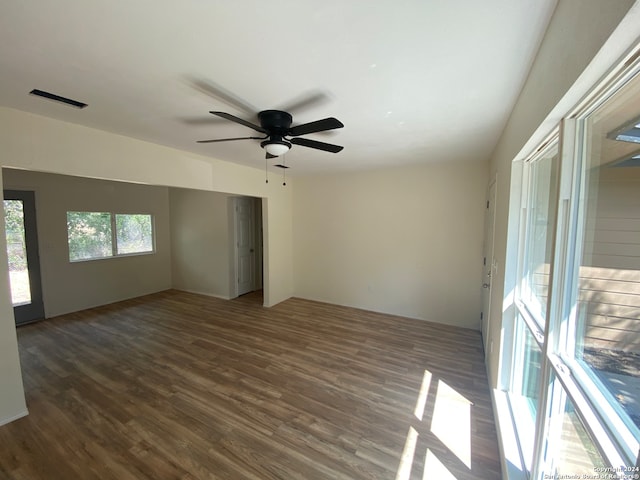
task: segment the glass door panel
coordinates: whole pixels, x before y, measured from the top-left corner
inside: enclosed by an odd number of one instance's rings
[[[35,196],[33,192],[4,190],[5,229],[12,302],[16,324],[23,324],[44,318],[37,237],[35,202]]]
[[[4,200],[5,222],[8,260],[10,279],[11,294],[13,306],[23,305],[31,303],[31,296],[27,258],[24,223],[24,212],[22,200]]]

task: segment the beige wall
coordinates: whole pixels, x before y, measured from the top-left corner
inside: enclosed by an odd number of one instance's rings
[[[281,195],[273,195],[267,198],[263,198],[262,210],[264,245],[263,267],[264,283],[263,288],[265,306],[272,306],[279,302],[273,300],[279,299],[280,292],[284,291],[291,292],[290,296],[293,296],[293,283],[294,279],[293,260],[292,187],[295,183],[291,179],[287,179],[288,188],[282,188],[280,184],[275,188]]]
[[[0,225],[0,270],[4,267],[4,272],[0,276],[0,426],[27,414],[27,408],[23,391],[23,386],[18,353],[17,339],[9,284],[8,263],[6,244],[5,224],[3,220]],[[0,180],[2,180],[2,169],[0,169]]]
[[[264,198],[263,217],[265,232],[265,304],[274,305],[290,297],[293,291],[291,204],[292,187],[296,181],[290,178],[285,188],[278,182],[265,183],[263,166],[252,168],[218,160],[82,126],[55,120],[7,108],[0,106],[0,165],[6,167],[154,185],[213,191]]]
[[[19,169],[162,186],[214,191],[265,198],[263,217],[265,234],[264,289],[266,306],[274,305],[290,297],[293,291],[291,192],[292,179],[284,189],[277,181],[265,185],[263,169],[246,167],[74,124],[59,121],[11,109],[0,106],[0,166]],[[0,332],[2,336],[0,358],[0,424],[24,413],[24,397],[18,360],[14,321],[7,280],[0,283]],[[6,242],[3,234],[0,244],[0,278],[8,277],[6,258]]]
[[[5,189],[35,191],[37,223],[45,317],[51,317],[171,288],[168,188],[156,187],[17,170],[5,169],[3,175]],[[66,211],[99,211],[119,213],[148,213],[154,216],[156,250],[154,254],[120,257],[81,262],[69,262],[66,223]]]
[[[374,171],[296,178],[293,207],[295,292],[296,296],[470,328],[479,329],[481,306],[481,273],[485,190],[487,185],[487,163],[479,161],[472,163],[450,164],[436,163],[420,166],[407,166]]]
[[[487,184],[486,169],[481,161],[477,165],[405,167],[383,171],[298,179],[285,188],[275,182],[265,185],[261,170],[244,167],[80,126],[0,107],[0,161],[2,166],[66,174],[263,197],[265,241],[265,303],[270,306],[294,294],[294,265],[297,295],[437,321],[478,328],[480,267],[475,265],[481,255],[484,190]],[[494,280],[491,336],[500,339],[503,300],[508,294],[509,281],[504,268],[508,256],[507,239],[512,160],[549,130],[586,89],[638,36],[622,32],[597,60],[589,78],[579,77],[633,2],[629,0],[560,0],[536,61],[491,160],[491,178],[498,176],[495,249],[498,269]],[[5,270],[0,288],[0,393],[0,423],[25,412],[5,267],[1,267]],[[497,348],[488,360],[491,383],[496,384],[498,368]],[[627,33],[640,23],[637,16],[625,26]],[[6,266],[6,253],[0,253],[0,263]],[[4,235],[0,241],[0,250],[5,251]],[[328,246],[336,246],[336,252],[328,252]]]
[[[607,2],[600,0],[559,0],[558,4],[529,75],[490,161],[490,178],[497,178],[497,195],[494,252],[497,267],[492,284],[489,340],[497,346],[501,340],[503,318],[507,318],[515,277],[513,270],[515,263],[515,243],[511,240],[517,237],[517,224],[509,224],[510,206],[516,202],[519,193],[511,190],[513,160],[523,159],[560,121],[623,54],[638,40],[640,33],[637,1],[628,16],[624,18],[634,2],[630,0]],[[499,348],[494,348],[487,360],[490,383],[494,386],[499,386]],[[511,213],[515,220],[518,212],[512,208]]]
[[[230,235],[229,222],[228,195],[221,193],[171,188],[169,193],[171,218],[171,239],[173,288],[230,299],[230,260],[231,254],[229,242]]]

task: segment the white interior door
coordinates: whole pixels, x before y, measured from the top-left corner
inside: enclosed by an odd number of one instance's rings
[[[495,179],[490,185],[488,189],[487,203],[485,219],[485,223],[483,259],[482,298],[483,303],[482,320],[482,332],[485,354],[489,353],[491,348],[490,341],[491,295],[491,286],[495,263],[494,256],[494,234],[495,212],[496,184]]]
[[[256,269],[255,268],[255,234],[254,230],[255,218],[254,202],[252,198],[244,197],[235,198],[236,257],[237,261],[236,265],[237,281],[237,294],[240,295],[253,291],[255,288]]]

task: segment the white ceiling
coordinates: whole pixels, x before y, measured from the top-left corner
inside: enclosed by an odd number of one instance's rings
[[[252,110],[284,108],[317,94],[321,100],[292,111],[295,125],[334,115],[346,125],[344,129],[307,136],[346,147],[336,155],[295,145],[285,159],[297,174],[437,161],[487,160],[497,141],[521,89],[557,0],[377,0],[373,1],[193,0],[0,0],[0,105],[76,123],[233,162],[264,168],[264,153],[256,140],[197,145],[196,140],[256,135],[255,131],[208,114],[209,110],[222,110],[256,123],[258,118],[210,94],[224,89]],[[90,104],[82,111],[28,95],[34,87]]]

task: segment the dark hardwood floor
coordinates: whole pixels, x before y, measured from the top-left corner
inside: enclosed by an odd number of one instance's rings
[[[18,328],[20,354],[29,415],[0,428],[0,477],[14,479],[257,479],[457,479],[500,479],[497,442],[479,332],[292,298],[270,309],[261,307],[261,297],[253,294],[229,301],[175,291],[169,291],[55,318]]]

